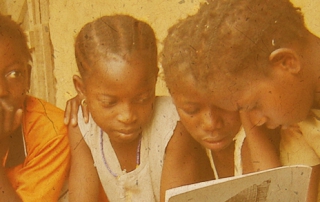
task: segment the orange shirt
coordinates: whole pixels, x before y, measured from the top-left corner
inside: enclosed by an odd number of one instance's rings
[[[8,176],[12,185],[23,201],[58,201],[61,189],[68,175],[70,163],[70,153],[67,132],[67,128],[63,122],[63,111],[52,105],[42,100],[32,97],[27,97],[26,102],[26,108],[24,112],[22,123],[26,150],[26,157],[23,163],[13,168],[7,169]]]

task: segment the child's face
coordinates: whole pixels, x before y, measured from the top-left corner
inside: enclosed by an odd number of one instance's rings
[[[9,39],[5,36],[0,38],[0,96],[1,102],[6,102],[8,105],[13,107],[13,110],[16,110],[20,108],[23,108],[23,104],[25,100],[26,94],[29,88],[30,84],[30,68],[28,65],[27,61],[20,51],[19,47]]]
[[[251,122],[255,125],[259,126],[265,124],[268,128],[273,129],[283,125],[285,127],[304,120],[308,114],[312,104],[313,97],[311,89],[306,89],[304,85],[305,81],[303,81],[297,77],[281,70],[275,70],[271,76],[263,78],[256,78],[254,81],[251,77],[247,79],[252,82],[246,82],[245,87],[235,90],[230,90],[227,83],[224,85],[215,86],[214,88],[219,90],[210,89],[212,90],[211,96],[215,99],[212,99],[215,105],[227,110],[244,110],[248,112]]]
[[[230,146],[233,141],[233,139],[239,130],[241,124],[238,112],[231,112],[220,109],[211,104],[208,94],[197,90],[193,79],[184,77],[183,80],[177,82],[175,86],[170,87],[170,91],[173,98],[182,123],[195,140],[197,140],[200,144],[209,149],[216,151],[220,151]]]
[[[153,105],[155,97],[155,92],[156,74],[151,67],[151,62],[145,58],[132,56],[129,62],[117,56],[113,59],[105,61],[99,61],[97,65],[92,70],[88,77],[85,78],[85,94],[88,106],[91,114],[96,123],[108,134],[111,140],[120,143],[129,143],[139,137],[144,127],[151,119],[153,109]]]

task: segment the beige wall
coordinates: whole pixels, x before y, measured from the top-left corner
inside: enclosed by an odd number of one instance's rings
[[[120,13],[129,14],[137,18],[148,22],[154,29],[159,42],[162,41],[166,35],[167,29],[179,19],[187,16],[187,14],[192,14],[196,12],[199,6],[200,2],[204,2],[204,0],[118,0],[92,0],[88,3],[82,0],[50,0],[50,27],[51,37],[54,49],[55,74],[57,82],[57,106],[64,109],[66,100],[75,95],[75,93],[72,81],[72,75],[77,72],[74,56],[73,44],[75,35],[84,24],[100,16]],[[157,86],[157,95],[167,94],[167,92],[163,80],[159,78]],[[159,43],[159,47],[161,48],[161,44]]]
[[[72,75],[77,72],[74,56],[73,45],[75,35],[84,24],[100,16],[118,13],[123,13],[132,15],[137,18],[146,21],[153,27],[160,43],[164,39],[168,28],[180,19],[196,12],[201,2],[205,0],[93,0],[89,1],[77,0],[50,0],[50,27],[51,37],[54,49],[55,76],[57,81],[57,92],[56,96],[57,106],[64,109],[66,100],[75,95],[72,80]],[[302,11],[305,12],[306,22],[307,26],[316,34],[320,37],[320,5],[319,0],[292,0],[293,3],[302,7]],[[157,87],[157,95],[167,94],[164,82],[160,78]]]

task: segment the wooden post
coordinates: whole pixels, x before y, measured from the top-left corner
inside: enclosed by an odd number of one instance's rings
[[[54,69],[53,50],[51,41],[50,37],[49,20],[49,0],[26,0],[28,11],[30,45],[33,50],[33,63],[32,76],[31,80],[32,82],[31,89],[30,93],[35,96],[51,102],[52,104],[56,104],[55,93],[56,95],[56,90],[55,86],[56,82],[54,76]]]

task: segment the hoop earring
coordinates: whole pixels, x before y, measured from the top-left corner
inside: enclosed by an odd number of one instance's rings
[[[83,107],[87,106],[86,99],[82,99],[81,102],[81,104]]]

